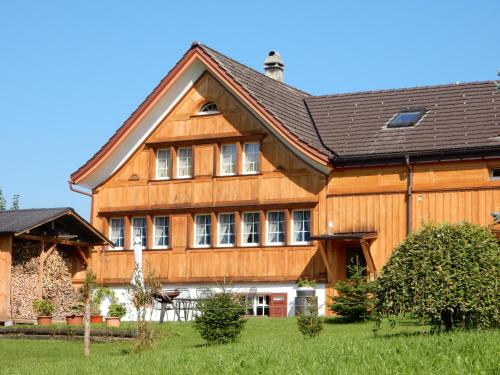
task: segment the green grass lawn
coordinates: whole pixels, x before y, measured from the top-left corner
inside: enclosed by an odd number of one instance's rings
[[[372,332],[373,322],[347,325],[326,324],[321,335],[314,339],[303,339],[298,332],[294,318],[284,319],[250,319],[238,343],[221,346],[206,346],[190,323],[168,323],[160,326],[165,335],[157,344],[154,350],[139,354],[133,353],[131,342],[107,343],[93,343],[91,347],[92,355],[89,359],[83,356],[83,345],[81,341],[36,340],[18,339],[0,339],[0,374],[198,374],[253,374],[260,373],[285,374],[441,374],[500,374],[499,359],[500,331],[459,332],[437,335],[420,334],[420,328],[414,326],[401,324],[392,329],[386,324],[376,337]]]

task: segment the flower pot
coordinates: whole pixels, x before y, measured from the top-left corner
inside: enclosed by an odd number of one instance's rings
[[[96,324],[103,323],[103,316],[101,315],[91,315],[91,323]]]
[[[66,317],[67,325],[83,325],[83,315],[69,315],[67,316]]]
[[[41,326],[50,325],[52,324],[52,316],[40,316],[38,317],[37,318],[37,324]]]
[[[117,317],[106,317],[106,326],[109,327],[120,327],[120,322],[121,318]]]

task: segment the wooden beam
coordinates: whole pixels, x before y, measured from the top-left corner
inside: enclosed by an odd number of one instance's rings
[[[11,281],[12,259],[12,237],[10,233],[0,233],[0,304],[0,322],[8,321],[12,318],[11,309]]]
[[[22,234],[15,237],[18,238],[27,240],[36,241],[53,242],[58,244],[74,246],[80,245],[81,246],[92,246],[92,244],[85,242],[74,241],[62,239],[56,237],[44,236],[40,236],[24,234]]]
[[[330,264],[326,253],[325,246],[324,242],[322,240],[318,241],[318,247],[323,260],[327,271],[328,282],[333,284],[333,269]]]
[[[44,265],[45,261],[48,257],[53,252],[57,245],[57,243],[55,243],[46,251],[44,250],[45,246],[45,241],[41,240],[40,243],[39,267],[38,272],[38,277],[37,296],[39,299],[43,298],[43,289],[44,269]]]
[[[375,265],[370,249],[370,244],[367,240],[363,239],[360,240],[360,241],[363,252],[367,263],[368,273],[370,274],[370,278],[372,278],[373,279],[376,275],[376,269]]]
[[[171,137],[167,139],[159,140],[152,142],[147,142],[145,147],[156,148],[163,148],[172,146],[174,147],[207,144],[243,142],[258,141],[266,137],[266,133],[243,134],[237,133],[222,133],[219,134],[195,136]]]
[[[86,267],[88,267],[88,263],[87,258],[85,255],[85,254],[81,248],[80,245],[77,245],[76,248],[78,253],[81,257]]]
[[[103,217],[112,217],[122,215],[136,215],[181,213],[203,213],[208,211],[225,212],[229,212],[239,210],[248,211],[267,210],[300,209],[315,208],[318,204],[318,200],[302,200],[295,198],[291,199],[287,199],[260,201],[253,200],[243,201],[228,201],[224,203],[216,204],[208,204],[204,203],[196,204],[178,204],[125,207],[107,207],[103,208],[98,212],[98,216]]]

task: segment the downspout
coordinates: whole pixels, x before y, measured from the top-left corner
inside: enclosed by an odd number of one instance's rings
[[[92,194],[84,191],[82,190],[76,189],[74,186],[74,182],[71,180],[69,180],[68,183],[70,190],[77,193],[91,197],[92,197]]]
[[[405,158],[405,162],[407,169],[407,181],[406,204],[406,231],[407,237],[411,233],[412,227],[412,201],[413,179],[413,171],[412,167],[410,163],[410,156],[406,154]]]

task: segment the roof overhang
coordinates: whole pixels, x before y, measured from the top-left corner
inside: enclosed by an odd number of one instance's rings
[[[71,175],[71,182],[90,189],[96,188],[117,171],[145,141],[150,135],[201,76],[204,72],[208,71],[225,87],[273,134],[288,148],[309,165],[324,174],[328,174],[331,170],[331,165],[328,156],[301,141],[296,135],[291,132],[255,99],[235,80],[228,74],[198,45],[194,45],[167,75],[139,107],[100,150],[86,163]]]
[[[36,232],[47,224],[54,223],[65,222],[65,226],[69,227],[83,237],[91,238],[92,240],[83,242],[89,245],[103,245],[107,244],[113,246],[115,245],[105,236],[74,211],[70,209],[66,212],[60,214],[47,220],[42,221],[23,230],[13,233],[14,237],[19,237],[21,238],[26,235],[48,239],[65,241],[77,245],[78,241],[68,240],[63,236],[61,237],[52,235],[44,236]]]

